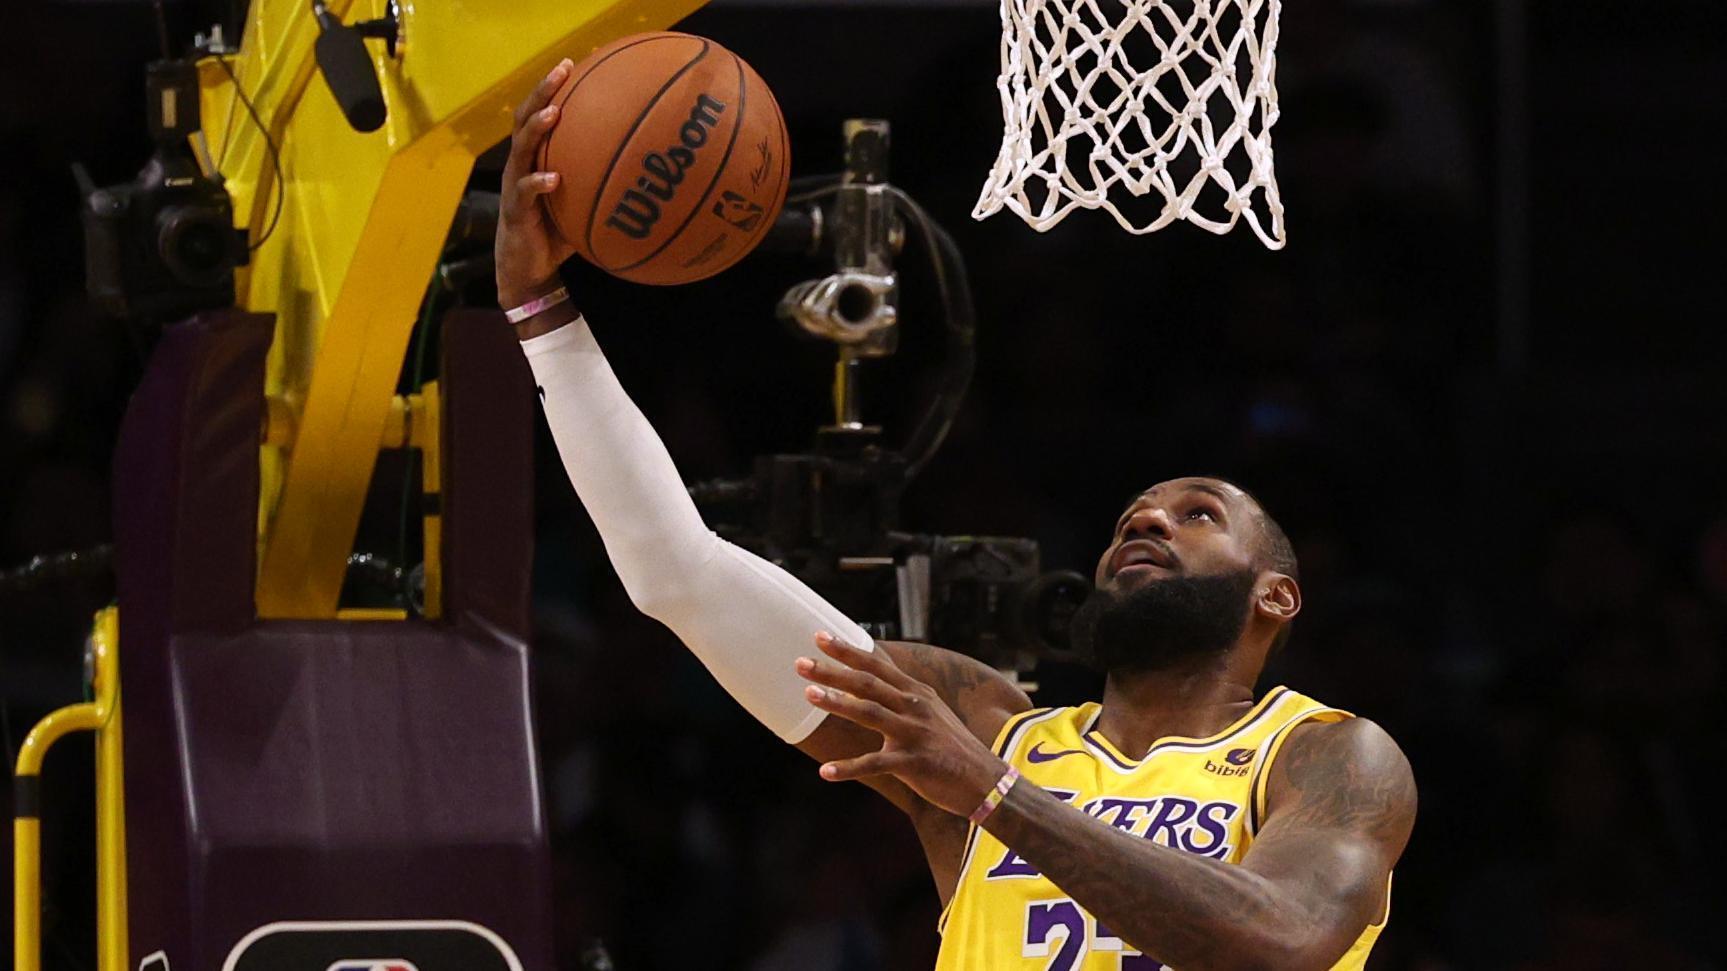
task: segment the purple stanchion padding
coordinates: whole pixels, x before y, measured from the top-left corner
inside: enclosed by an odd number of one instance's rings
[[[116,455],[115,500],[125,712],[131,951],[139,959],[162,950],[172,971],[219,971],[233,954],[238,968],[322,971],[343,960],[397,959],[423,971],[474,969],[475,953],[499,954],[500,967],[551,968],[549,865],[529,697],[528,580],[531,558],[532,383],[500,314],[452,316],[445,333],[445,562],[446,622],[259,621],[253,599],[263,367],[272,329],[270,318],[234,312],[206,315],[168,329],[128,410]],[[344,948],[383,941],[403,953],[349,955]]]
[[[443,510],[446,617],[464,630],[479,626],[507,631],[520,639],[528,638],[533,526],[534,435],[537,405],[532,374],[512,332],[498,311],[458,310],[445,316],[441,333],[443,349],[441,384],[449,406],[445,412]]]
[[[200,631],[214,637],[244,634],[254,618],[255,528],[258,482],[257,451],[263,411],[262,375],[273,326],[269,317],[230,312],[204,315],[167,330],[125,414],[115,455],[114,510],[120,614],[120,655],[125,724],[126,797],[132,950],[141,956],[161,947],[186,955],[199,895],[195,881],[190,791],[182,784],[182,749],[175,723],[175,674],[168,655],[176,633]]]

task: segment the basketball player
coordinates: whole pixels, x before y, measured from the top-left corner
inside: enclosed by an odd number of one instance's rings
[[[1126,506],[1096,567],[1097,592],[1076,618],[1076,638],[1108,674],[1103,700],[1071,708],[1037,709],[1013,682],[973,659],[923,644],[877,642],[785,571],[721,540],[705,527],[659,439],[619,386],[587,326],[558,286],[557,268],[571,250],[550,231],[538,198],[557,184],[557,174],[532,171],[537,146],[558,116],[549,98],[572,67],[565,61],[520,108],[505,178],[496,253],[500,304],[512,311],[566,470],[634,604],[672,629],[755,718],[819,761],[822,779],[864,781],[906,812],[917,830],[944,905],[938,971],[1021,969],[1359,969],[1388,916],[1391,873],[1413,826],[1417,794],[1406,758],[1380,727],[1282,687],[1255,698],[1253,685],[1302,605],[1295,558],[1284,533],[1252,496],[1222,479],[1185,478],[1154,485]]]

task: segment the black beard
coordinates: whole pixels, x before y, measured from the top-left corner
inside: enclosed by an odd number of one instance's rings
[[[1258,577],[1253,570],[1205,576],[1171,576],[1121,593],[1102,589],[1094,592],[1075,614],[1072,629],[1073,644],[1080,656],[1105,673],[1161,671],[1189,665],[1194,661],[1221,656],[1237,642],[1246,625],[1248,600]]]

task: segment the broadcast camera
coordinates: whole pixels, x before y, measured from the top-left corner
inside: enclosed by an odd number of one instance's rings
[[[235,298],[233,270],[248,259],[245,231],[235,229],[231,199],[220,181],[205,174],[187,141],[200,127],[197,73],[191,62],[165,59],[147,68],[147,115],[155,150],[137,177],[129,183],[96,188],[81,168],[77,170],[84,199],[82,213],[86,239],[87,286],[92,300],[107,313],[153,323],[167,322],[200,310],[231,305]]]
[[[846,170],[840,177],[799,181],[766,245],[782,251],[833,254],[835,273],[794,286],[781,301],[778,313],[801,333],[838,344],[834,424],[819,429],[813,452],[760,457],[751,478],[698,484],[690,492],[720,535],[785,567],[878,637],[934,642],[978,657],[1000,668],[1024,670],[1038,658],[1068,656],[1068,623],[1091,587],[1084,577],[1071,571],[1045,572],[1036,542],[1022,538],[938,536],[901,531],[898,510],[904,490],[938,449],[963,403],[974,365],[974,314],[963,260],[952,238],[909,196],[886,181],[889,133],[886,121],[854,120],[846,122]],[[892,263],[909,230],[916,233],[931,258],[947,324],[948,342],[939,391],[906,443],[896,449],[882,443],[881,429],[860,420],[857,389],[863,361],[892,354],[897,346],[899,285]]]

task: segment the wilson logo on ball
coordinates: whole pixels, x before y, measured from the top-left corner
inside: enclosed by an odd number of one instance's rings
[[[703,92],[697,96],[688,118],[678,129],[679,143],[659,152],[650,152],[643,158],[642,167],[645,174],[637,178],[636,186],[624,192],[605,224],[638,241],[647,237],[661,216],[661,203],[671,203],[688,169],[694,166],[701,148],[708,143],[710,130],[718,125],[720,115],[728,106]]]

